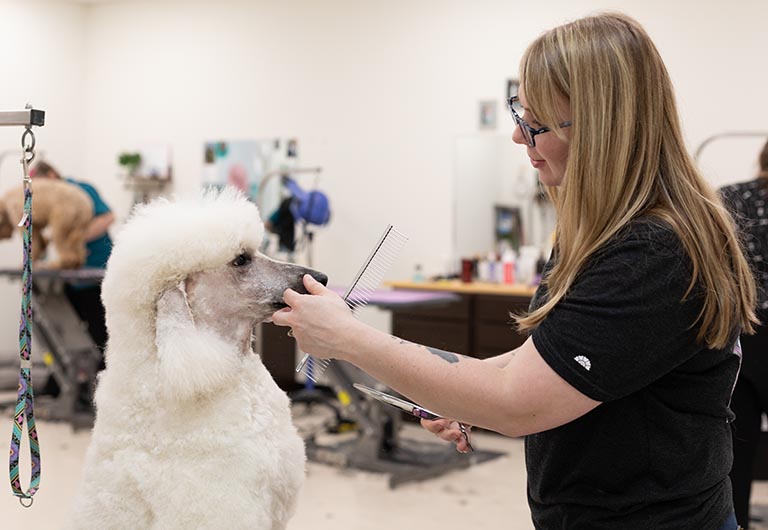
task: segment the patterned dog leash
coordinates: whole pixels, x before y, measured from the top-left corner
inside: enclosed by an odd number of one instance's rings
[[[29,176],[29,165],[34,158],[35,137],[29,126],[22,137],[22,146],[24,150],[22,160],[24,175],[24,213],[19,225],[23,230],[23,263],[21,312],[19,333],[20,373],[17,403],[15,410],[10,450],[10,481],[13,493],[24,507],[31,507],[33,500],[33,496],[39,487],[41,473],[39,443],[34,416],[34,397],[31,373],[31,315],[32,266],[31,247],[32,225],[32,197],[31,180]],[[27,421],[28,435],[31,457],[31,478],[30,485],[26,492],[22,491],[19,470],[19,460],[23,430],[23,425],[25,416]],[[27,138],[31,138],[29,145],[27,145]]]

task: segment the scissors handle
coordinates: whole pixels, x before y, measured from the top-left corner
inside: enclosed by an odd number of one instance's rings
[[[464,424],[460,422],[457,422],[460,430],[466,442],[468,448],[468,452],[474,452],[473,448],[470,441],[470,431],[468,427]]]

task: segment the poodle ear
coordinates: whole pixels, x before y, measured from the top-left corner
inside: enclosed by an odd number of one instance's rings
[[[190,328],[194,328],[194,322],[187,301],[184,282],[180,283],[162,292],[157,302],[157,337],[159,338],[170,330],[177,327]]]
[[[238,356],[234,348],[212,333],[196,328],[188,303],[183,284],[168,289],[162,293],[157,303],[156,336],[156,343],[161,391],[170,399],[184,400],[202,396],[218,390],[237,372]]]

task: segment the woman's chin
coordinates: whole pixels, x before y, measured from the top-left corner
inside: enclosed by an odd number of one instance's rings
[[[547,186],[558,186],[562,183],[563,175],[554,175],[549,166],[543,166],[539,171],[539,179],[541,183]]]

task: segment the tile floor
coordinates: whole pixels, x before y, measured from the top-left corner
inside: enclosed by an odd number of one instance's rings
[[[384,475],[341,469],[313,463],[308,464],[308,478],[300,498],[298,511],[289,526],[289,530],[374,530],[393,529],[446,530],[470,528],[477,530],[505,528],[512,530],[532,530],[525,494],[525,478],[522,440],[505,438],[491,433],[477,433],[472,440],[477,448],[505,452],[505,456],[430,480],[402,485],[391,490]],[[79,480],[79,470],[89,439],[88,431],[73,432],[69,425],[60,423],[38,422],[38,428],[42,446],[42,463],[43,475],[40,489],[31,508],[22,508],[7,485],[0,496],[1,528],[34,528],[38,530],[54,530],[60,528]],[[758,482],[755,487],[755,513],[768,515],[768,482]],[[403,434],[409,438],[434,440],[416,425],[405,425]],[[10,429],[10,415],[2,414],[0,420]],[[768,526],[753,526],[753,530],[766,530]],[[28,463],[22,462],[22,473],[28,469]],[[22,474],[25,485],[29,477]]]

